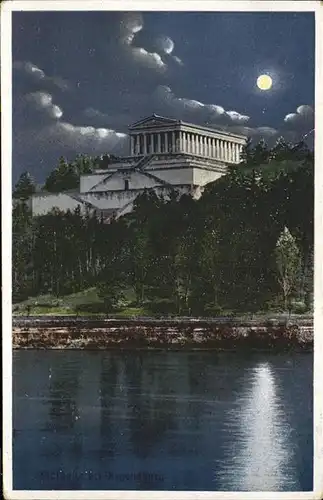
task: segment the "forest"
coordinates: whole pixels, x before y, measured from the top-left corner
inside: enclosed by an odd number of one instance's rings
[[[28,298],[49,294],[58,297],[95,287],[100,302],[88,305],[88,312],[111,313],[130,306],[144,309],[155,315],[216,316],[249,312],[286,311],[301,313],[312,310],[313,293],[314,155],[303,142],[292,145],[280,138],[271,150],[263,140],[254,146],[249,140],[243,152],[241,164],[229,168],[228,174],[207,187],[199,200],[171,191],[166,198],[158,197],[154,191],[145,191],[136,199],[134,210],[129,214],[107,223],[92,212],[82,216],[79,210],[65,213],[55,210],[45,216],[32,217],[26,201],[35,190],[35,184],[28,173],[23,173],[15,186],[13,194],[13,304],[18,303]],[[77,187],[80,174],[93,171],[98,160],[80,155],[70,164],[62,157],[41,188],[46,191],[60,191]]]

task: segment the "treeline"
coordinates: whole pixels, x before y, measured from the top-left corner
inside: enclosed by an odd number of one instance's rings
[[[95,286],[103,299],[105,311],[112,312],[132,290],[135,304],[147,306],[152,312],[192,315],[205,314],[214,315],[229,311],[235,312],[293,308],[300,311],[310,309],[313,284],[313,234],[314,166],[313,155],[302,142],[292,147],[280,139],[271,151],[263,141],[253,147],[249,142],[244,150],[242,163],[216,182],[208,185],[202,197],[197,201],[186,195],[180,197],[176,192],[170,192],[167,198],[158,197],[154,191],[146,191],[137,198],[133,212],[108,224],[91,213],[82,217],[79,211],[62,213],[57,211],[33,219],[25,203],[17,203],[13,209],[13,297],[15,302],[40,294],[50,293],[60,296]]]
[[[96,157],[89,157],[81,154],[76,156],[75,161],[67,161],[65,157],[60,157],[57,165],[49,174],[45,180],[44,184],[40,188],[41,191],[54,193],[59,192],[78,189],[80,176],[93,173],[97,168],[107,168],[110,163],[119,161],[118,157],[109,154]],[[36,191],[36,186],[28,172],[24,172],[20,177],[16,185],[12,196],[16,199],[26,199]]]

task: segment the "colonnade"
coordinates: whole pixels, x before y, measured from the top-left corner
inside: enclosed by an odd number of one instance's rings
[[[205,135],[183,131],[167,131],[156,133],[139,133],[135,135],[131,135],[131,155],[145,155],[155,153],[162,153],[169,152],[180,153],[178,152],[189,153],[214,158],[229,162],[238,163],[240,159],[240,154],[242,150],[242,145],[225,139],[220,139]]]

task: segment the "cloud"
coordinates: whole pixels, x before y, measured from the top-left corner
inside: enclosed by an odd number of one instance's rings
[[[230,132],[235,133],[247,136],[256,141],[261,139],[265,139],[271,145],[277,138],[281,133],[276,129],[271,127],[263,126],[257,127],[235,126],[231,126],[226,129]]]
[[[170,87],[163,85],[159,85],[155,92],[155,97],[158,103],[163,106],[166,111],[176,115],[179,118],[189,120],[193,120],[199,123],[215,125],[216,124],[222,125],[237,124],[244,124],[249,121],[250,117],[235,111],[226,111],[222,106],[215,104],[206,104],[200,101],[176,96],[172,91]]]
[[[144,24],[142,15],[137,12],[131,12],[124,15],[120,22],[119,44],[124,48],[126,54],[132,58],[137,64],[163,72],[168,71],[168,61],[174,62],[178,65],[183,65],[182,59],[172,54],[175,46],[174,41],[169,37],[165,35],[156,35],[144,29]]]
[[[38,132],[37,137],[37,143],[45,143],[49,139],[55,142],[56,146],[67,148],[72,151],[96,154],[115,151],[120,152],[126,152],[126,147],[128,143],[128,134],[120,133],[112,129],[102,128],[97,128],[90,126],[77,126],[67,122],[62,122],[58,121],[45,129]]]
[[[82,126],[76,125],[67,121],[62,121],[63,111],[61,107],[53,103],[53,96],[47,92],[39,91],[31,93],[25,95],[22,102],[28,104],[22,108],[22,114],[24,121],[21,125],[16,142],[21,147],[23,151],[34,151],[38,154],[52,150],[56,151],[58,157],[67,150],[76,153],[82,152],[88,154],[100,154],[108,152],[114,152],[117,154],[127,154],[128,135],[117,131],[112,128],[102,127],[97,127],[86,125]],[[30,121],[35,109],[39,112],[45,114],[46,120],[32,120],[33,126],[30,126]],[[101,114],[95,110],[90,110],[91,115]]]
[[[183,66],[184,64],[182,60],[178,57],[176,56],[172,56],[172,60],[178,64],[178,65]]]
[[[173,51],[175,46],[174,42],[170,37],[162,35],[158,35],[155,42],[156,44],[157,50],[166,54],[171,54]]]
[[[62,109],[57,105],[53,104],[53,99],[52,95],[46,92],[38,91],[39,92],[30,93],[25,96],[26,101],[34,105],[36,109],[40,111],[44,111],[49,117],[55,119],[59,119],[62,117],[63,113]]]
[[[226,112],[225,112],[231,119],[233,122],[240,123],[245,123],[249,121],[250,117],[246,115],[243,115],[235,111],[228,111]]]
[[[59,88],[59,89],[64,91],[70,89],[70,83],[66,80],[58,76],[47,76],[44,71],[34,64],[28,61],[15,61],[13,64],[13,69],[29,77],[36,82],[41,82],[42,84],[46,83],[50,83]]]
[[[132,58],[137,63],[147,67],[163,71],[165,71],[167,67],[160,55],[156,52],[152,52],[141,46],[137,46],[135,43],[135,39],[137,34],[142,31],[144,25],[142,15],[136,11],[131,13],[126,13],[120,22],[119,44],[123,47],[125,54]]]
[[[308,105],[300,105],[296,110],[296,112],[290,113],[285,116],[284,121],[290,128],[297,128],[297,129],[309,127],[314,127],[314,111],[312,107]]]
[[[83,116],[90,120],[91,123],[95,125],[102,125],[112,127],[119,127],[123,129],[132,123],[136,121],[137,117],[129,114],[131,113],[105,113],[98,110],[92,107],[87,107],[83,112]]]
[[[151,53],[146,50],[147,49],[135,47],[131,47],[131,52],[133,57],[137,62],[146,66],[147,67],[156,68],[161,70],[164,71],[167,69],[167,65],[164,62],[159,54],[155,53]]]

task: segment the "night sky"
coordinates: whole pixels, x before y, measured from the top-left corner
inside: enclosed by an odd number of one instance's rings
[[[264,137],[270,144],[282,135],[291,141],[296,141],[313,128],[315,39],[314,13],[294,13],[134,12],[13,12],[13,173],[14,181],[24,170],[29,170],[38,182],[42,182],[62,154],[71,160],[79,153],[96,155],[104,153],[128,154],[127,126],[153,113],[248,135],[256,139]],[[261,90],[256,86],[257,77],[263,73],[271,76],[273,84],[270,90]]]

